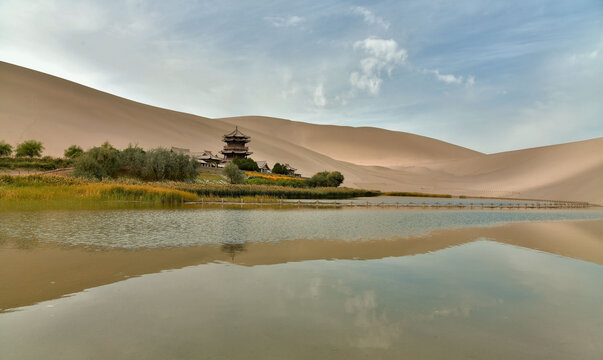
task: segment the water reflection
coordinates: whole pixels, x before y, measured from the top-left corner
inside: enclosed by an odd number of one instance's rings
[[[478,241],[429,254],[361,261],[345,260],[328,261],[322,260],[249,267],[214,263],[154,274],[88,290],[70,297],[51,301],[10,313],[0,314],[0,354],[4,358],[91,359],[132,357],[151,359],[180,358],[250,359],[367,358],[392,359],[408,358],[425,359],[508,358],[523,359],[598,359],[603,352],[600,335],[603,330],[600,318],[600,300],[603,296],[603,266],[488,241]]]
[[[58,297],[63,295],[149,273],[213,262],[230,262],[248,266],[279,264],[324,259],[368,260],[430,253],[485,238],[490,240],[548,252],[596,263],[603,264],[603,221],[579,221],[575,222],[513,223],[495,227],[480,227],[436,231],[424,236],[356,241],[336,240],[302,240],[262,243],[249,242],[181,248],[161,248],[138,250],[85,248],[35,242],[35,247],[19,246],[19,239],[10,239],[0,249],[0,263],[3,267],[0,276],[0,311]]]
[[[235,255],[244,251],[246,251],[246,244],[244,243],[233,244],[231,243],[226,243],[221,246],[221,250],[226,253],[230,255],[230,258],[231,262],[235,263]]]

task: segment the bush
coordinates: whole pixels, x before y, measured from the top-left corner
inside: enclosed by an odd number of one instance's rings
[[[275,163],[275,164],[272,169],[272,173],[276,174],[280,174],[287,175],[288,173],[288,171],[285,165],[279,163]]]
[[[340,172],[336,171],[330,172],[325,171],[314,174],[311,178],[306,181],[309,187],[338,187],[344,181],[344,176]]]
[[[334,172],[330,172],[327,176],[327,182],[329,187],[338,187],[342,184],[344,180],[344,176],[338,171],[332,171]]]
[[[83,155],[77,158],[74,163],[74,170],[73,174],[76,176],[101,179],[105,177],[115,177],[121,166],[119,151],[106,142],[100,147],[94,147],[90,149]]]
[[[162,148],[149,150],[145,155],[144,168],[142,177],[146,180],[183,180],[192,178],[197,175],[197,164],[195,160],[189,156],[184,154],[170,152],[169,150]]]
[[[84,152],[82,148],[76,145],[72,145],[64,151],[64,156],[70,159],[74,159],[82,155]]]
[[[136,146],[129,145],[126,149],[122,150],[120,154],[120,158],[122,167],[125,173],[131,176],[139,178],[143,178],[145,174],[145,169],[146,155],[145,151],[141,148],[135,145]]]
[[[41,142],[34,140],[27,140],[22,143],[17,145],[16,150],[16,155],[22,157],[26,156],[31,158],[34,157],[40,157],[44,148]]]
[[[228,178],[231,184],[241,184],[243,181],[243,175],[236,164],[235,163],[231,161],[224,167],[223,171],[224,175]]]
[[[12,153],[12,146],[3,141],[0,141],[0,156],[10,156]]]
[[[231,161],[236,165],[237,165],[240,170],[249,171],[259,171],[259,167],[256,162],[252,159],[251,158],[241,159],[236,158]]]
[[[74,176],[100,179],[107,178],[114,178],[119,174],[152,181],[175,180],[184,180],[194,178],[197,174],[197,162],[189,156],[183,154],[173,153],[166,149],[162,148],[153,149],[146,152],[140,147],[132,145],[120,152],[108,143],[92,148],[74,161]]]

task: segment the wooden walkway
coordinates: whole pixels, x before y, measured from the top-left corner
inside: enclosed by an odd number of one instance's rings
[[[568,209],[589,208],[594,206],[590,204],[581,202],[532,202],[510,203],[462,203],[440,202],[426,203],[428,202],[390,203],[380,202],[380,203],[345,201],[341,200],[337,201],[303,201],[299,200],[295,201],[289,200],[269,201],[265,202],[259,201],[252,202],[236,201],[222,199],[220,200],[206,200],[191,202],[186,202],[186,204],[193,204],[227,206],[251,206],[284,207],[339,208],[387,208],[408,209],[412,208],[419,209]]]

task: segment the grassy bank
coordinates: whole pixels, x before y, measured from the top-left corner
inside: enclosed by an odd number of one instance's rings
[[[180,190],[190,192],[202,197],[236,198],[243,197],[265,197],[287,199],[336,199],[369,196],[379,196],[381,192],[361,189],[341,188],[328,187],[322,188],[299,188],[279,186],[242,184],[244,185],[238,185],[202,184],[172,183],[167,186]]]
[[[0,157],[0,170],[9,170],[22,169],[44,171],[53,170],[61,168],[71,167],[73,162],[69,159],[47,157],[39,158],[17,157]]]
[[[48,175],[34,175],[22,176],[0,175],[0,200],[15,201],[56,200],[62,201],[75,200],[85,200],[100,201],[104,200],[133,201],[160,203],[178,203],[188,201],[198,201],[202,198],[210,200],[229,199],[241,199],[245,202],[268,202],[280,199],[337,199],[364,196],[377,196],[379,192],[366,190],[343,188],[297,188],[278,186],[217,184],[207,183],[190,183],[170,181],[160,182],[144,182],[132,179],[120,179],[104,181],[96,181],[79,178]]]
[[[14,201],[49,200],[84,200],[101,201],[105,200],[136,201],[159,203],[175,203],[198,200],[197,196],[189,192],[143,184],[128,184],[93,182],[80,179],[66,177],[42,175],[18,176],[11,176],[5,175],[0,177],[0,200]]]

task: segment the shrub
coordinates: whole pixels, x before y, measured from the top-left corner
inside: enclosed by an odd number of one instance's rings
[[[236,158],[232,160],[233,163],[237,165],[240,170],[253,171],[259,171],[259,167],[256,162],[252,159],[251,158],[241,159]]]
[[[77,158],[74,163],[74,170],[73,174],[76,176],[101,179],[105,177],[115,177],[120,168],[120,162],[119,151],[106,142],[100,147],[94,147],[90,149],[83,155]]]
[[[243,175],[236,164],[235,163],[231,161],[224,167],[223,171],[224,175],[228,178],[231,184],[239,184],[243,182]]]
[[[308,185],[311,187],[324,187],[328,186],[328,182],[327,177],[329,173],[328,171],[324,171],[314,174],[311,178],[307,180]]]
[[[145,154],[145,158],[143,174],[143,178],[147,180],[183,180],[192,178],[197,175],[197,164],[195,160],[189,156],[184,154],[170,152],[169,150],[162,148],[157,148],[149,151]]]
[[[0,141],[0,156],[10,156],[12,153],[12,146],[9,144],[3,141]]]
[[[285,174],[283,175],[289,174],[285,165],[279,163],[275,163],[275,164],[272,169],[272,173],[279,174]]]
[[[340,186],[343,182],[344,180],[344,176],[338,171],[332,171],[334,172],[330,172],[327,176],[327,180],[328,186],[332,187],[336,187]]]
[[[31,158],[34,157],[40,157],[44,148],[41,142],[34,140],[27,140],[22,143],[18,144],[16,148],[16,156],[26,156]]]
[[[325,171],[317,173],[310,178],[306,181],[309,187],[337,187],[344,181],[344,176],[340,172],[336,171],[331,172]]]
[[[82,155],[84,152],[82,148],[76,145],[72,145],[64,151],[64,156],[71,159],[74,159]]]
[[[144,150],[136,145],[134,146],[130,144],[127,149],[121,150],[120,157],[122,168],[126,174],[134,177],[141,178],[145,175],[145,168],[146,154]]]

